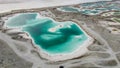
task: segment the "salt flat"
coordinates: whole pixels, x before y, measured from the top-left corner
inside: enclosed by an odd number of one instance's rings
[[[29,0],[31,1],[27,0],[13,0],[15,1],[11,0],[3,0],[5,1],[1,0],[0,1],[0,13],[7,12],[8,12],[12,10],[25,9],[38,8],[50,7],[54,6],[58,6],[69,5],[83,3],[90,2],[103,1],[112,1],[110,0],[63,0],[65,1],[59,0],[50,0],[52,1],[48,0],[39,0],[33,1]]]

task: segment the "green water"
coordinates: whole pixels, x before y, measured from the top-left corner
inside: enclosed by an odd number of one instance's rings
[[[115,18],[112,20],[116,21],[120,23],[120,19],[119,18]]]
[[[120,12],[116,12],[112,15],[117,16],[119,16],[120,14]]]
[[[87,41],[87,37],[79,26],[73,22],[69,21],[65,22],[58,22],[51,20],[53,19],[47,18],[41,18],[37,19],[37,18],[33,20],[33,17],[32,20],[27,17],[26,18],[26,22],[24,23],[28,23],[24,25],[26,26],[24,26],[19,23],[17,23],[17,25],[15,24],[10,25],[13,27],[14,25],[14,27],[21,26],[22,28],[22,31],[26,32],[30,35],[33,40],[34,44],[38,46],[44,51],[50,54],[69,53],[73,52],[74,51],[78,48],[83,44],[86,39]],[[18,21],[19,21],[19,18],[18,19],[14,18],[13,17],[12,21],[14,21],[14,19]],[[24,16],[24,14],[16,17],[20,17],[21,18],[20,16]],[[13,22],[8,22],[9,24],[11,23],[15,23]],[[7,21],[12,20],[10,19]],[[20,24],[19,26],[18,24],[19,24]],[[34,17],[34,14],[33,15]]]

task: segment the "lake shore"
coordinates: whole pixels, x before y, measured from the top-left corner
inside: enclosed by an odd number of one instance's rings
[[[28,38],[32,40],[31,44],[33,44],[33,45],[36,49],[36,50],[41,56],[42,57],[48,60],[53,62],[54,60],[54,62],[57,61],[61,61],[70,59],[79,57],[83,55],[87,52],[88,52],[87,47],[91,45],[93,43],[94,39],[93,38],[89,36],[90,35],[83,30],[85,29],[81,29],[85,27],[83,26],[84,27],[80,27],[80,23],[79,25],[76,23],[87,37],[87,40],[84,41],[79,47],[80,48],[78,48],[72,52],[71,53],[57,54],[53,55],[55,54],[49,54],[44,51],[41,50],[44,50],[40,48],[42,47],[38,47],[40,46],[34,44],[33,40],[30,36],[26,36],[30,34],[27,34],[23,32],[25,34],[22,35],[23,38]],[[22,31],[19,30],[21,29],[17,28],[12,28],[12,29],[7,31],[7,33],[13,33],[17,32],[22,32]],[[9,29],[9,27],[7,27],[7,25],[3,28]],[[52,20],[55,22],[56,21],[50,18]],[[54,58],[55,57],[57,58]]]

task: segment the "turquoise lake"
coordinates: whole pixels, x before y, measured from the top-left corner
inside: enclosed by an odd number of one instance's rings
[[[70,53],[74,51],[82,45],[88,38],[81,28],[75,23],[71,21],[61,22],[54,21],[53,19],[49,18],[37,18],[38,14],[36,13],[22,13],[24,14],[20,14],[12,17],[6,21],[6,26],[9,27],[18,27],[22,28],[22,31],[26,32],[30,35],[33,40],[34,44],[38,46],[44,51],[50,54],[57,54],[66,53]]]

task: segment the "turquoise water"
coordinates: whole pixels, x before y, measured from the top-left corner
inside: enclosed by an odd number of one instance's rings
[[[79,26],[73,22],[69,21],[65,22],[58,22],[51,20],[53,19],[47,18],[35,18],[34,16],[36,16],[36,14],[20,14],[19,16],[13,17],[14,18],[8,20],[9,22],[6,22],[10,24],[11,23],[12,25],[10,25],[11,27],[15,27],[19,26],[19,27],[21,26],[22,27],[22,31],[26,32],[30,35],[33,40],[34,44],[38,46],[44,51],[48,53],[53,54],[70,53],[74,51],[81,46],[88,37],[87,37]],[[24,16],[27,15],[27,16],[31,15],[29,16],[33,15],[33,16],[33,18],[29,19],[29,17],[26,17],[25,20],[27,24],[21,25],[20,22],[17,23],[17,25],[15,24],[12,24],[12,23],[15,23],[15,21],[20,21],[18,20],[22,21],[18,18],[20,17],[20,19],[23,15]],[[10,26],[8,25],[6,25],[8,26]],[[12,22],[11,21],[12,19]]]
[[[75,12],[87,15],[97,15],[104,12],[109,11],[115,10],[116,11],[120,11],[120,5],[117,3],[113,3],[101,1],[102,2],[88,3],[84,3],[79,5],[81,6],[78,6],[82,8],[80,9],[81,8],[68,6],[64,7],[60,7],[59,9],[60,11],[69,12]]]

